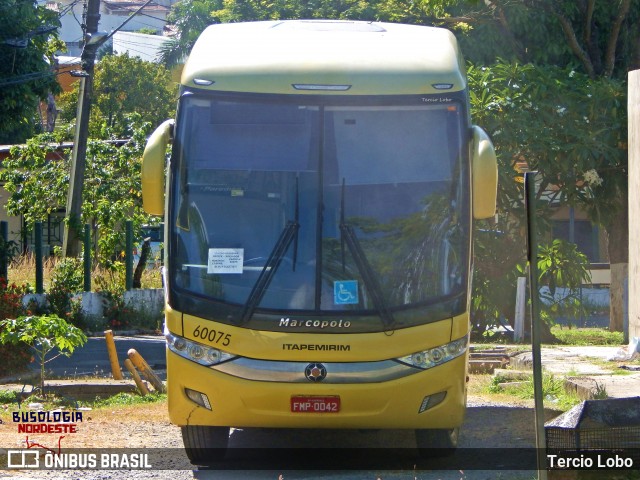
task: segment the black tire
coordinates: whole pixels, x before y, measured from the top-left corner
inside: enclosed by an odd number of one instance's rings
[[[419,429],[415,431],[416,443],[419,455],[424,458],[437,458],[452,455],[456,450],[458,443],[459,427],[452,429]]]
[[[192,464],[197,465],[207,465],[213,462],[223,460],[225,456],[229,438],[230,428],[226,427],[198,426],[183,426],[181,429],[184,447],[187,455]]]

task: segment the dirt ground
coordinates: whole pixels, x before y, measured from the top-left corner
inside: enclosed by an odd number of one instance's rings
[[[180,429],[169,422],[166,401],[157,403],[96,409],[83,412],[83,421],[77,423],[77,433],[66,434],[61,443],[64,448],[182,448]],[[493,446],[498,447],[508,447],[531,446],[534,439],[533,414],[533,402],[503,395],[482,394],[482,383],[488,381],[480,376],[473,375],[471,381],[467,417],[461,436],[462,446],[479,447]],[[12,409],[10,405],[0,406],[0,447],[9,448],[25,448],[25,435],[18,432],[11,418]],[[46,437],[52,448],[56,447],[55,435],[32,435],[29,441],[37,441]],[[559,412],[549,412],[549,417]]]
[[[84,412],[82,422],[77,423],[78,433],[65,434],[59,444],[66,449],[82,448],[87,449],[161,449],[170,453],[162,458],[159,465],[154,460],[154,467],[169,473],[172,479],[193,478],[191,473],[193,469],[184,453],[180,429],[169,422],[166,402],[133,406],[102,408]],[[469,398],[466,420],[461,432],[460,448],[529,448],[535,445],[533,402],[478,393],[482,380],[474,375]],[[286,434],[272,429],[254,429],[250,431],[237,430],[232,433],[230,446],[245,448],[268,446],[273,447],[306,446],[300,442],[308,441],[313,444],[334,445],[345,441],[349,447],[358,446],[354,441],[363,441],[375,448],[414,448],[413,434],[405,431],[357,432],[347,435],[342,432],[328,432],[314,433],[309,441],[295,433]],[[19,433],[11,418],[11,410],[5,406],[5,410],[0,415],[0,448],[26,448],[25,440],[36,442],[44,448],[55,449],[58,435],[26,435]],[[53,472],[0,470],[0,477],[28,479],[57,479]],[[108,476],[106,471],[85,471],[73,478],[92,479],[121,478],[116,476]],[[169,478],[162,475],[158,477],[147,477],[151,472],[131,471],[127,478]],[[548,412],[548,418],[554,417],[557,412]]]

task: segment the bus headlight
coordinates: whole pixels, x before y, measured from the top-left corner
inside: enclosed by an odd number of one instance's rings
[[[468,338],[466,336],[452,342],[431,349],[418,352],[402,357],[395,359],[398,361],[411,366],[423,369],[429,369],[445,363],[464,354],[467,348]]]
[[[204,366],[212,366],[226,361],[235,358],[236,356],[197,342],[192,341],[180,336],[174,334],[165,329],[165,337],[169,350],[184,358],[195,362]]]

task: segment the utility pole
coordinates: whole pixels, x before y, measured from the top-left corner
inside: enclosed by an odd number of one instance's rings
[[[66,207],[65,229],[63,243],[63,256],[68,257],[78,257],[83,239],[83,222],[81,221],[82,195],[85,173],[88,132],[90,112],[93,92],[93,74],[97,50],[103,44],[154,0],[148,0],[133,13],[118,27],[108,34],[98,32],[100,0],[88,0],[85,27],[84,47],[81,56],[82,72],[71,72],[72,76],[81,76],[76,122],[76,128],[72,159],[69,190]]]
[[[63,243],[63,255],[70,257],[77,257],[80,252],[80,247],[83,236],[82,232],[83,224],[81,220],[82,194],[85,174],[87,141],[88,135],[89,120],[93,90],[93,76],[95,60],[98,47],[103,43],[97,38],[91,39],[98,29],[100,0],[88,0],[87,12],[85,22],[85,32],[84,45],[81,57],[82,68],[78,101],[75,137],[73,150],[69,189],[66,207],[65,229]]]

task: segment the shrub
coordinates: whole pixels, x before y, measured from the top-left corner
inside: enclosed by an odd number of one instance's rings
[[[83,265],[81,259],[71,258],[66,258],[61,260],[55,265],[51,281],[51,286],[47,294],[47,298],[51,313],[56,315],[69,321],[73,324],[81,328],[85,326],[80,304],[72,299],[73,294],[81,292],[84,285],[84,278]]]
[[[104,309],[103,314],[109,326],[114,329],[121,329],[129,326],[130,312],[126,306],[124,301],[125,283],[125,271],[124,264],[120,262],[114,262],[109,269],[105,269],[102,275],[96,278],[97,289],[103,297],[103,305]]]
[[[14,284],[9,284],[4,277],[0,277],[0,320],[15,318],[25,313],[25,309],[22,303],[22,297],[30,291],[28,285],[24,285],[18,286]],[[8,375],[19,372],[25,368],[32,359],[27,344],[15,344],[5,345],[0,351],[0,376]],[[0,336],[2,336],[5,328],[0,324]]]
[[[70,356],[76,347],[83,345],[88,339],[81,330],[56,315],[37,315],[33,316],[22,316],[15,319],[0,320],[0,344],[25,345],[32,350],[40,365],[41,389],[44,393],[45,369],[45,364],[61,355]],[[55,348],[58,352],[53,358],[47,358]]]

